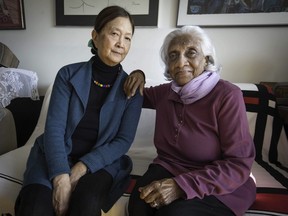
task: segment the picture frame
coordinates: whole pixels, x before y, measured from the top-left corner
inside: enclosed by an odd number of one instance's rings
[[[79,0],[77,5],[81,5],[81,12],[79,9],[78,11],[74,10],[75,6],[71,7],[70,13],[66,13],[65,11],[69,12],[68,7],[70,3],[76,5],[77,0],[56,0],[56,26],[93,26],[96,17],[98,13],[104,8],[110,5],[118,5],[123,7],[127,9],[132,16],[136,26],[158,26],[158,14],[159,0],[133,0],[135,1],[127,0],[123,0],[119,1],[115,0],[108,0],[104,1],[90,0],[90,3],[85,5],[85,0]],[[89,6],[96,11],[89,14],[84,11],[85,8],[86,10]],[[125,7],[129,7],[129,11],[127,8]]]
[[[245,27],[252,26],[250,27],[261,26],[288,26],[288,12],[270,12],[236,13],[225,13],[203,14],[188,14],[188,8],[190,5],[190,11],[192,10],[191,1],[189,0],[179,0],[177,22],[177,28],[186,25],[196,25],[204,27]]]
[[[0,3],[0,30],[21,30],[26,29],[25,23],[24,6],[23,0],[1,0]]]

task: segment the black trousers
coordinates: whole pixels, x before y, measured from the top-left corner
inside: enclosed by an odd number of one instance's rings
[[[110,190],[113,182],[113,178],[109,173],[104,170],[101,170],[92,174],[87,174],[80,178],[77,185],[75,189],[72,193],[68,211],[67,216],[101,216],[101,210],[106,200]],[[15,216],[53,216],[55,215],[52,202],[52,190],[44,185],[36,184],[32,184],[22,188],[19,194],[15,204]]]
[[[128,208],[129,216],[225,216],[235,216],[235,214],[226,206],[215,197],[213,196],[207,196],[202,199],[196,198],[187,200],[181,199],[176,200],[170,204],[162,207],[158,209],[150,207],[150,205],[145,203],[142,199],[140,199],[138,188],[147,185],[153,181],[158,180],[165,178],[170,178],[174,176],[166,170],[161,166],[153,164],[149,166],[149,167],[145,174],[139,179],[138,179],[130,198]]]

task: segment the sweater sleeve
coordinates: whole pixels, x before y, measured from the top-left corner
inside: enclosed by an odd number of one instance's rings
[[[94,172],[107,166],[111,164],[122,156],[127,153],[134,139],[136,133],[138,122],[140,117],[143,100],[143,98],[138,91],[138,93],[135,96],[128,100],[127,104],[122,114],[118,109],[117,116],[120,115],[117,119],[120,119],[119,125],[115,122],[116,118],[111,120],[107,125],[107,130],[105,130],[102,136],[100,135],[98,142],[101,144],[94,148],[87,154],[80,158],[81,161],[87,165],[91,172]],[[112,139],[106,139],[105,136],[110,136]],[[120,107],[115,107],[116,110]]]
[[[62,75],[66,68],[62,68],[57,75],[55,79],[51,96],[50,103],[48,111],[47,116],[44,135],[44,147],[45,155],[47,163],[49,175],[50,180],[56,176],[60,174],[66,173],[70,173],[70,169],[67,157],[65,146],[65,141],[64,134],[65,136],[67,118],[69,106],[69,100],[71,93],[69,85],[66,79]]]
[[[219,106],[218,113],[216,113],[219,131],[218,131],[221,150],[221,158],[206,164],[201,168],[186,172],[177,176],[174,178],[178,185],[185,191],[187,199],[190,199],[196,197],[202,198],[207,195],[222,195],[231,193],[246,182],[249,177],[252,165],[255,155],[254,143],[253,142],[249,130],[245,107],[241,90],[235,88],[223,95],[221,99],[217,102]]]

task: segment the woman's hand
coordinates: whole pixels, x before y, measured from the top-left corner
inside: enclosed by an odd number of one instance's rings
[[[126,94],[128,99],[135,95],[136,90],[139,88],[140,93],[143,97],[143,91],[145,83],[145,73],[140,70],[136,70],[132,72],[131,73],[127,78],[125,81],[124,86],[124,91]]]
[[[74,190],[80,178],[87,173],[87,169],[88,169],[86,165],[82,162],[80,162],[82,161],[78,162],[72,167],[71,171],[70,180],[72,192]]]
[[[71,189],[70,178],[68,174],[63,174],[56,176],[53,180],[53,201],[52,199],[54,209],[57,216],[65,216],[69,206],[69,202],[71,194]]]
[[[151,207],[155,207],[158,208],[162,206],[170,204],[171,202],[184,196],[185,194],[184,192],[171,177],[166,179],[163,179],[158,181],[154,181],[148,185],[144,187],[139,188],[140,194],[140,198],[142,199],[147,203],[151,205]]]

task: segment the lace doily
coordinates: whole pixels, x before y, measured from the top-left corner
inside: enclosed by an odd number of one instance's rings
[[[29,97],[33,100],[39,100],[38,85],[38,77],[36,73],[35,72],[22,69],[12,68],[7,68],[1,67],[0,70],[0,109],[1,107],[5,107],[10,104],[11,100],[18,97]]]

